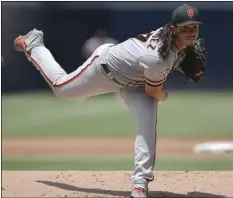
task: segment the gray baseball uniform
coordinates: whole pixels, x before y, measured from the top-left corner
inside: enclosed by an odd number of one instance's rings
[[[96,95],[119,91],[121,96],[128,107],[135,121],[136,125],[135,156],[135,171],[132,177],[134,185],[143,186],[149,181],[153,180],[153,169],[155,161],[156,138],[157,110],[158,102],[146,94],[144,90],[145,83],[154,86],[160,85],[166,81],[168,73],[177,67],[184,56],[178,56],[178,51],[171,51],[167,60],[162,60],[158,54],[158,47],[160,43],[158,39],[158,33],[162,28],[159,29],[150,33],[151,34],[141,35],[136,38],[131,38],[117,45],[109,44],[105,44],[97,48],[91,56],[74,72],[67,74],[55,60],[49,50],[43,44],[43,32],[34,30],[28,34],[26,42],[27,50],[30,55],[29,59],[37,68],[51,87],[56,95],[62,98],[76,100],[84,99]]]

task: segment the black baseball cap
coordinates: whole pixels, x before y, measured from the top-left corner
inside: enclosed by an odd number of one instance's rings
[[[176,8],[174,10],[172,14],[172,24],[173,24],[177,26],[182,26],[192,24],[202,24],[199,20],[199,13],[197,9],[196,8],[186,4],[182,4],[184,5],[179,6]]]

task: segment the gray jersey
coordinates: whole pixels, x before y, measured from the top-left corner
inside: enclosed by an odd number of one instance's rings
[[[175,68],[176,68],[184,57],[182,54],[178,56],[178,51],[171,51],[168,57],[165,61],[159,57],[158,50],[160,43],[158,38],[158,34],[162,29],[161,27],[155,31],[150,32],[149,34],[141,35],[135,38],[131,38],[117,45],[113,45],[107,51],[105,57],[106,64],[110,67],[111,72],[116,79],[122,83],[132,87],[144,86],[145,82],[150,85],[155,86],[161,84],[166,81],[168,74]]]

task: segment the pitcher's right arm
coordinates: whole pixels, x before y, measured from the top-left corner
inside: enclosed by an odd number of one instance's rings
[[[162,63],[164,62],[160,60],[157,56],[147,55],[140,58],[139,59],[139,65],[143,67],[144,69],[145,90],[146,93],[153,98],[158,101],[162,101],[166,100],[167,96],[168,96],[167,92],[164,91],[163,86],[163,85],[167,78],[167,76],[170,70],[170,69],[165,67],[167,66]]]
[[[168,95],[168,93],[167,92],[163,90],[163,84],[159,86],[155,87],[151,86],[147,84],[145,86],[145,91],[148,95],[152,97],[156,100],[159,101],[165,101],[167,99]]]

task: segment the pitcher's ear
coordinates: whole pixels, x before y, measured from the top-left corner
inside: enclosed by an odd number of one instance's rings
[[[171,24],[170,28],[173,33],[175,33],[176,29],[176,26],[173,24]]]
[[[174,24],[171,24],[170,28],[172,28],[170,29],[174,31],[176,27]]]

